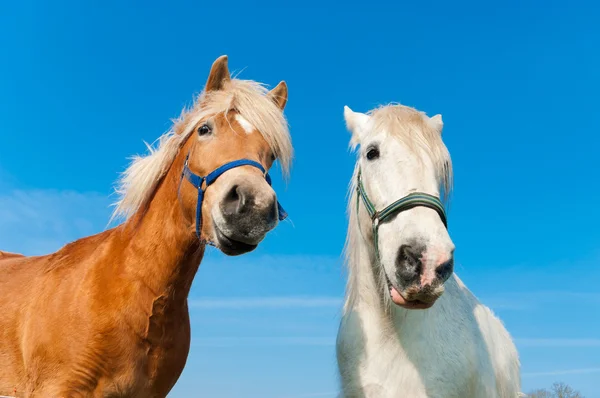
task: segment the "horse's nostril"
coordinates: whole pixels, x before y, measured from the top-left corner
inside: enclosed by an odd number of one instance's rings
[[[266,216],[266,220],[268,224],[274,223],[277,219],[278,211],[277,201],[275,198],[268,209]]]
[[[238,185],[234,185],[230,190],[227,195],[225,199],[226,201],[231,202],[237,202],[239,199],[238,188],[239,186]]]
[[[236,184],[237,185],[233,185],[226,195],[223,202],[223,207],[224,211],[228,214],[236,214],[241,213],[245,211],[248,203],[248,194],[241,186]]]
[[[411,246],[409,245],[402,245],[399,250],[399,253],[398,260],[404,262],[416,263],[418,260],[418,254],[414,253]]]
[[[453,270],[454,261],[452,257],[451,259],[442,264],[437,267],[435,271],[436,275],[437,278],[443,281],[447,280],[450,275],[452,274]]]
[[[237,184],[233,185],[226,191],[224,196],[220,203],[220,208],[224,221],[228,223],[228,228],[230,232],[245,238],[251,234],[258,234],[265,230],[269,230],[277,224],[278,216],[278,206],[276,196],[273,192],[266,189],[258,189],[252,185],[241,180]]]
[[[410,286],[418,281],[422,272],[422,264],[420,258],[422,250],[414,249],[420,246],[402,245],[398,251],[396,262],[397,276],[399,283],[404,286]]]

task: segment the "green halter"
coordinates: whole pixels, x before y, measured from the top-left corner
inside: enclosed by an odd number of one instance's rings
[[[436,211],[447,229],[447,220],[443,204],[438,197],[424,193],[416,192],[410,194],[398,200],[386,207],[381,211],[377,211],[373,203],[369,200],[361,180],[361,170],[359,169],[357,176],[357,215],[359,209],[360,197],[372,221],[373,239],[374,240],[375,252],[378,263],[380,263],[380,256],[378,246],[378,233],[379,225],[394,214],[402,212],[418,206],[427,207]]]

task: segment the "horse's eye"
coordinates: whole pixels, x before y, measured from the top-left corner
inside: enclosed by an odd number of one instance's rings
[[[199,127],[197,131],[198,133],[198,135],[203,136],[210,134],[212,132],[211,128],[207,124],[203,124],[203,125]]]
[[[372,160],[378,158],[380,154],[379,150],[376,148],[373,148],[369,149],[366,155],[366,156],[368,160]]]

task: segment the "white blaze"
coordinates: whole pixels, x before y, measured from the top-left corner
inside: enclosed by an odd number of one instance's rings
[[[240,114],[236,114],[236,116],[235,116],[237,121],[247,134],[251,134],[255,129],[253,125],[250,123],[242,116]]]

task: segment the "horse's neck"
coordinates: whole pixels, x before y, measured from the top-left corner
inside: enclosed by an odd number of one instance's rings
[[[363,305],[380,309],[380,311],[385,311],[381,299],[381,289],[376,282],[375,267],[374,265],[375,259],[372,243],[367,242],[360,229],[356,212],[356,207],[352,206],[350,212],[347,241],[347,258],[348,274],[347,295],[345,309],[349,310],[356,305]],[[355,197],[353,197],[350,203],[355,203]]]
[[[157,296],[166,295],[174,299],[185,300],[189,292],[194,277],[197,271],[204,252],[205,246],[199,242],[190,226],[190,222],[184,217],[178,195],[178,190],[183,162],[182,157],[178,156],[146,207],[141,209],[134,215],[121,227],[122,233],[126,241],[126,248],[123,253],[126,257],[125,266],[129,277],[140,281],[144,284]]]
[[[378,281],[380,269],[376,261],[373,243],[368,241],[361,232],[355,207],[351,207],[348,230],[347,251],[347,262],[349,274],[345,307],[345,311],[356,309],[363,309],[374,315],[374,312],[378,313],[378,318],[387,324],[394,324],[397,329],[406,318],[407,310],[390,303],[391,299],[383,289]],[[363,211],[361,207],[361,216],[368,217]],[[351,203],[355,203],[356,199],[354,196]]]

